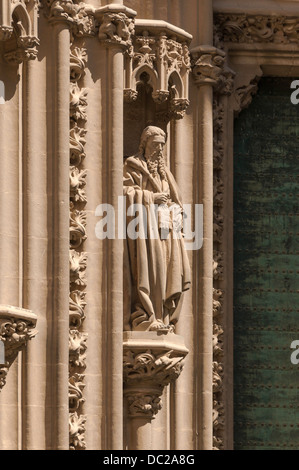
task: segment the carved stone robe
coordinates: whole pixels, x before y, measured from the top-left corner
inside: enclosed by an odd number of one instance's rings
[[[149,172],[146,161],[143,157],[127,157],[124,167],[124,192],[127,208],[133,204],[141,204],[146,208],[147,239],[138,238],[134,241],[128,237],[125,241],[124,258],[124,304],[125,312],[124,316],[125,330],[138,329],[147,329],[153,321],[158,320],[167,325],[176,323],[181,309],[182,293],[190,288],[190,270],[188,258],[184,245],[183,236],[179,239],[173,238],[171,230],[167,239],[161,239],[160,234],[157,239],[150,238],[150,205],[154,203],[154,194],[164,192],[167,186],[171,202],[183,207],[176,183],[173,176],[167,168],[165,168],[168,181],[162,180],[159,174],[156,178]],[[127,225],[133,218],[127,217]],[[144,217],[140,211],[139,220]],[[136,326],[142,322],[142,326]]]

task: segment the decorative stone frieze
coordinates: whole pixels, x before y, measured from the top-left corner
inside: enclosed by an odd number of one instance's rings
[[[37,316],[32,311],[17,307],[4,305],[0,305],[0,340],[4,346],[4,363],[0,365],[0,391],[6,382],[6,377],[10,366],[19,352],[26,346],[27,342],[36,336],[37,330],[35,329],[37,321]]]
[[[162,402],[161,398],[165,387],[176,380],[179,376],[183,368],[185,356],[189,353],[184,343],[183,338],[172,333],[136,332],[124,332],[124,355],[123,359],[124,373],[124,395],[127,399],[128,405],[128,413],[131,418],[138,417],[145,417],[152,420],[162,407]]]
[[[219,44],[224,42],[237,43],[263,43],[286,44],[298,44],[299,40],[299,22],[298,17],[275,16],[256,14],[245,14],[217,13],[214,18],[217,42]]]

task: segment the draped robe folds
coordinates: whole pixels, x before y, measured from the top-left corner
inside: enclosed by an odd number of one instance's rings
[[[143,157],[134,156],[126,159],[124,166],[124,194],[126,198],[126,210],[133,204],[142,204],[145,208],[147,216],[144,222],[142,212],[138,212],[139,222],[147,223],[147,237],[134,240],[127,236],[124,249],[124,324],[125,330],[137,329],[146,330],[156,320],[161,322],[165,325],[174,324],[178,321],[182,302],[183,292],[189,289],[191,284],[189,261],[185,250],[183,237],[174,238],[171,229],[167,239],[161,239],[159,235],[156,239],[150,237],[150,205],[154,204],[154,194],[163,192],[162,182],[160,176],[155,177],[149,172],[146,161]],[[182,206],[182,204],[177,185],[170,171],[165,166],[171,202]],[[132,217],[126,215],[127,226],[136,215]]]

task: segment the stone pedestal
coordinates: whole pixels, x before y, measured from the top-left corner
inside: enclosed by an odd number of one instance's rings
[[[162,396],[165,387],[178,378],[183,368],[185,358],[188,353],[183,337],[173,333],[157,332],[125,332],[123,345],[124,351],[124,395],[127,414],[130,421],[130,444],[131,450],[140,450],[151,449],[151,422],[162,407]]]

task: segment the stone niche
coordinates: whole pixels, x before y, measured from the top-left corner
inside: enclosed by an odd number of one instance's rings
[[[152,139],[160,140],[163,148],[167,140],[175,139],[176,126],[168,125],[184,118],[189,102],[189,75],[191,68],[189,48],[192,36],[181,29],[164,21],[136,19],[135,24],[135,32],[132,36],[132,43],[125,53],[124,125],[125,184],[124,189],[127,197],[137,188],[133,185],[127,193],[126,188],[131,185],[134,178],[134,166],[146,161],[150,179],[150,163],[145,149],[143,160],[140,152],[142,137],[150,126],[158,130],[158,134]],[[151,326],[146,330],[134,326],[135,317],[141,312],[141,319],[146,309],[146,302],[138,309],[138,300],[135,305],[136,311],[131,311],[131,331],[125,331],[123,340],[124,356],[123,362],[124,382],[124,409],[126,433],[129,447],[133,449],[146,449],[151,439],[151,424],[162,407],[162,397],[167,386],[175,381],[181,373],[188,350],[185,345],[184,338],[176,334],[174,325],[163,325],[155,331]],[[167,169],[169,188],[169,204],[175,201],[178,207],[181,202],[172,195],[179,193],[172,189],[178,187]],[[126,265],[137,263],[139,267],[144,261],[143,257],[134,258],[131,250]],[[148,272],[155,269],[154,260],[146,260]],[[153,194],[147,197],[155,199],[154,193],[158,192],[154,184],[147,192]],[[156,284],[151,285],[151,276],[149,276],[149,290],[155,294]],[[135,289],[131,287],[124,291],[132,293]],[[132,273],[132,284],[138,279]],[[143,190],[141,185],[136,191],[140,194]],[[156,136],[162,131],[162,137]],[[143,297],[141,287],[139,295]],[[124,325],[130,325],[126,320]]]

